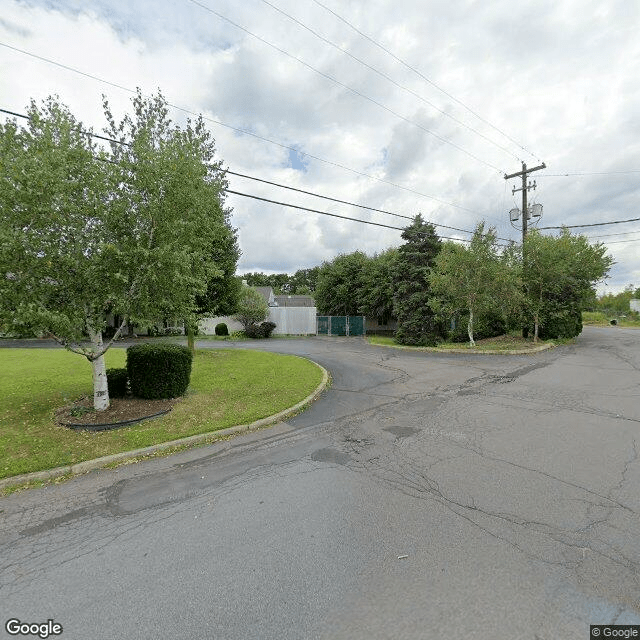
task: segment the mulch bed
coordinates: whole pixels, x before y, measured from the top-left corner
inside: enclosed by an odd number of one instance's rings
[[[90,429],[102,425],[116,426],[130,424],[140,420],[170,411],[180,399],[149,400],[137,398],[116,398],[110,399],[110,407],[104,411],[93,411],[93,397],[83,397],[72,404],[58,409],[55,414],[56,422],[64,426],[85,426]]]

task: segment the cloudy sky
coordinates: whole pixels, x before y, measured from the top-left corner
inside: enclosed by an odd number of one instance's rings
[[[29,101],[57,93],[82,122],[98,131],[104,126],[100,96],[106,93],[118,115],[128,109],[136,86],[149,94],[160,88],[174,108],[172,118],[181,123],[190,112],[203,114],[216,141],[219,156],[230,171],[406,216],[420,212],[431,222],[470,231],[481,219],[496,227],[500,237],[517,239],[521,232],[510,225],[508,211],[521,203],[518,180],[505,180],[503,175],[545,163],[547,168],[530,175],[537,185],[528,200],[542,204],[545,212],[538,226],[581,225],[640,217],[640,3],[628,0],[477,0],[133,0],[0,0],[0,108],[23,113]],[[401,243],[400,231],[305,212],[236,195],[228,196],[243,253],[238,271],[292,272],[358,249],[371,254]],[[606,290],[617,291],[630,282],[640,287],[640,222],[576,229],[605,243],[616,261]],[[231,190],[398,228],[409,220],[314,197],[230,174]],[[440,226],[440,234],[467,239],[469,234]]]

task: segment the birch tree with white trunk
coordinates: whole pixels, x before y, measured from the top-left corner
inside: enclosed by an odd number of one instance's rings
[[[499,254],[495,229],[491,228],[485,230],[484,221],[477,225],[470,243],[466,246],[451,242],[444,244],[436,259],[429,278],[433,298],[429,305],[442,316],[452,317],[459,313],[468,314],[467,331],[470,345],[475,346],[474,331],[474,322],[483,313],[499,311],[506,312],[518,305],[521,298],[518,274],[509,250]]]
[[[103,104],[107,125],[104,131],[112,140],[107,147],[56,98],[48,98],[40,107],[32,101],[24,128],[14,119],[0,125],[0,332],[11,335],[29,333],[50,336],[70,351],[83,355],[93,366],[94,409],[104,411],[109,405],[104,355],[128,323],[155,324],[164,317],[188,317],[195,309],[195,296],[206,292],[208,283],[223,273],[210,256],[216,239],[233,232],[229,223],[230,210],[224,207],[225,174],[215,158],[215,145],[200,119],[181,128],[170,122],[166,102],[161,94],[146,99],[138,92],[133,99],[133,113],[116,122],[105,99]],[[109,315],[122,319],[111,340],[103,342],[103,334]]]

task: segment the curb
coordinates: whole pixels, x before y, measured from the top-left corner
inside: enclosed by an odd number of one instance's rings
[[[225,437],[256,430],[270,426],[294,415],[306,405],[316,400],[329,384],[330,376],[327,370],[317,363],[307,358],[302,358],[311,362],[323,371],[322,381],[310,395],[294,405],[275,414],[244,425],[239,425],[207,433],[190,436],[176,440],[157,444],[142,448],[118,453],[57,468],[23,474],[6,478],[0,480],[0,490],[13,486],[35,481],[46,481],[70,474],[77,475],[101,468],[107,465],[128,460],[140,456],[144,456],[176,447],[189,446],[212,442]]]
[[[448,353],[459,354],[486,355],[524,355],[536,353],[550,349],[555,347],[556,345],[548,343],[539,346],[532,349],[518,350],[484,350],[462,349],[439,349],[436,347],[415,347],[400,345],[388,345],[368,343],[370,346],[395,349],[419,351],[442,354],[450,354]]]

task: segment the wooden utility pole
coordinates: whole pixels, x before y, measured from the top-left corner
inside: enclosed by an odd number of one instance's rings
[[[545,162],[535,167],[527,169],[527,165],[522,161],[522,170],[518,172],[504,176],[505,180],[520,176],[522,180],[522,186],[519,188],[513,187],[512,191],[512,195],[518,191],[522,191],[522,208],[521,212],[522,218],[522,249],[523,271],[522,275],[523,281],[523,286],[526,291],[526,282],[527,270],[525,250],[525,240],[527,232],[528,211],[527,196],[528,190],[536,188],[536,181],[527,184],[527,176],[532,172],[546,168]],[[522,329],[522,337],[527,339],[529,331],[526,322]]]
[[[527,184],[527,177],[531,172],[547,168],[545,163],[535,167],[527,169],[527,166],[523,161],[522,166],[522,171],[507,175],[505,174],[504,179],[507,180],[516,177],[521,176],[522,180],[522,186],[519,188],[513,187],[512,191],[512,195],[518,191],[522,191],[522,207],[521,211],[522,217],[522,242],[524,247],[524,245],[527,229],[528,212],[527,197],[528,190],[533,189],[537,186],[535,182]]]

